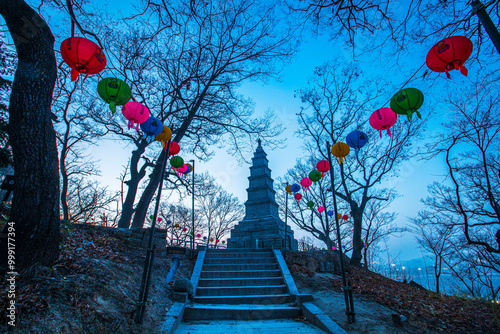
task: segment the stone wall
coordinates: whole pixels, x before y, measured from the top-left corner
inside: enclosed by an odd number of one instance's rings
[[[148,246],[150,232],[150,228],[129,229],[123,228],[117,228],[101,226],[97,226],[89,224],[74,224],[74,228],[89,230],[102,231],[107,233],[121,240],[126,240],[133,245],[145,248]],[[157,245],[156,246],[158,250],[164,250],[166,246],[166,236],[167,230],[163,229],[155,229],[155,233],[153,241],[153,245]]]
[[[287,264],[292,264],[305,267],[308,270],[314,272],[329,272],[340,275],[341,274],[340,267],[340,262],[339,251],[314,250],[316,251],[307,251],[303,252],[295,251],[287,251],[286,258]],[[344,265],[347,266],[350,260],[346,255],[342,255],[344,256]]]

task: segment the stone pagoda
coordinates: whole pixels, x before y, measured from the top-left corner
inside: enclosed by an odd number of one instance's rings
[[[275,200],[275,192],[273,188],[273,180],[271,177],[271,171],[268,166],[267,156],[261,145],[261,140],[258,138],[258,145],[256,150],[252,159],[252,166],[250,167],[249,186],[247,190],[248,198],[245,204],[245,218],[231,230],[231,236],[227,241],[227,248],[272,248],[283,249],[285,245],[285,224],[280,218],[278,212],[278,206]],[[287,249],[297,250],[297,242],[294,238],[292,229],[286,224],[287,232]]]

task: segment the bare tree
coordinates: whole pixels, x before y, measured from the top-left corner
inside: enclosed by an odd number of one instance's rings
[[[352,154],[339,166],[334,160],[335,184],[341,185],[340,189],[335,189],[335,195],[349,206],[354,225],[351,264],[359,266],[362,258],[363,243],[362,238],[364,212],[370,201],[387,201],[394,197],[394,189],[380,187],[379,183],[391,177],[397,172],[403,161],[410,159],[414,154],[412,150],[415,140],[419,135],[425,122],[418,120],[410,122],[400,119],[392,128],[392,136],[377,140],[378,133],[366,126],[370,113],[381,107],[374,104],[376,98],[384,93],[381,78],[376,81],[363,81],[362,72],[355,66],[340,68],[331,62],[317,68],[307,87],[300,90],[298,94],[305,106],[298,113],[300,132],[306,140],[306,147],[309,152],[316,155],[319,160],[327,158],[326,142],[334,143],[345,140],[347,134],[357,129],[368,133],[369,141],[358,154]]]
[[[243,206],[235,196],[226,192],[221,186],[215,183],[215,179],[207,173],[199,176],[204,180],[204,184],[199,186],[195,191],[197,200],[197,210],[206,227],[207,237],[208,242],[212,238],[215,240],[221,240],[230,231],[233,226],[243,218],[244,214],[244,210]]]

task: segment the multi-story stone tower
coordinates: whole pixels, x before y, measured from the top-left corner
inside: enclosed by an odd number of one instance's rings
[[[280,218],[278,212],[278,206],[275,200],[275,192],[273,188],[273,180],[271,177],[271,171],[268,166],[267,156],[261,145],[261,141],[259,138],[257,148],[252,159],[252,166],[250,167],[249,188],[247,189],[248,199],[245,203],[245,207],[246,213],[244,219],[231,230],[231,237],[227,240],[229,248],[284,248],[285,242],[285,224]],[[294,238],[292,229],[287,224],[287,241],[288,249],[297,249],[297,242]]]

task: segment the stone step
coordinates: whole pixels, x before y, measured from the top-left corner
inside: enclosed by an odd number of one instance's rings
[[[231,250],[227,250],[226,252],[215,253],[207,252],[205,256],[205,259],[226,258],[236,258],[240,259],[249,258],[260,258],[273,257],[274,259],[274,254],[271,252],[235,252]]]
[[[224,320],[228,319],[239,320],[256,320],[279,319],[283,319],[296,318],[300,316],[301,312],[300,308],[291,306],[278,304],[274,305],[266,305],[244,304],[237,305],[219,304],[195,304],[186,307],[183,318],[183,321],[205,320]]]
[[[296,321],[288,319],[276,319],[272,320],[252,321],[235,320],[199,321],[181,322],[175,333],[176,334],[255,334],[274,334],[278,333],[295,334],[325,334],[327,333],[307,322]]]
[[[275,257],[256,257],[254,258],[205,258],[204,260],[204,264],[236,264],[234,263],[241,264],[256,264],[260,263],[265,264],[272,264],[277,262]]]
[[[263,305],[272,304],[285,304],[293,302],[293,297],[289,294],[282,294],[278,295],[256,295],[234,296],[198,296],[198,295],[194,297],[194,302],[202,304],[232,304],[230,305],[239,304],[259,304]]]
[[[283,284],[283,277],[260,277],[258,278],[218,278],[206,279],[200,278],[198,282],[198,287],[202,287],[231,286],[254,286],[275,285],[279,285]]]
[[[243,270],[241,271],[252,270],[272,270],[279,269],[278,263],[268,264],[246,264],[232,263],[230,264],[203,264],[202,271],[236,271]]]
[[[211,249],[206,252],[207,256],[209,254],[219,253],[230,252],[238,253],[257,252],[264,252],[273,253],[272,249],[268,249],[262,248],[260,249]]]
[[[267,286],[230,286],[208,287],[201,287],[199,286],[196,290],[196,296],[235,296],[258,295],[278,295],[287,293],[287,285],[269,285]]]
[[[200,278],[246,278],[269,277],[280,277],[283,275],[279,269],[277,270],[245,270],[231,271],[227,270],[215,271],[202,271],[200,274]]]

